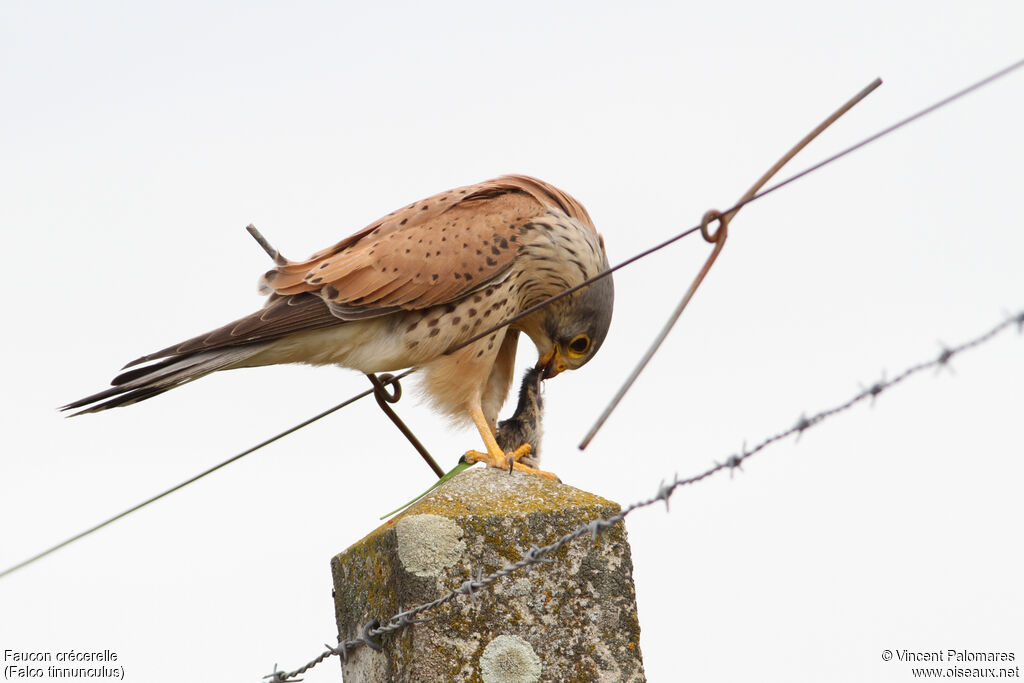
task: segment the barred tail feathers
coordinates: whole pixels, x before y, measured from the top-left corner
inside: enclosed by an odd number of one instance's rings
[[[59,407],[61,411],[76,410],[71,416],[97,412],[111,408],[134,404],[170,390],[219,370],[227,369],[242,362],[266,348],[267,344],[259,343],[190,353],[165,359],[148,366],[132,368],[115,377],[110,388]]]

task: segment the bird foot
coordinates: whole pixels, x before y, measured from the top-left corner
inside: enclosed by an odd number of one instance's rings
[[[489,467],[500,469],[514,470],[531,473],[558,481],[561,481],[555,474],[527,466],[518,461],[527,456],[533,451],[529,444],[523,444],[509,453],[499,452],[494,454],[472,450],[466,452],[464,458],[470,465],[481,461]]]

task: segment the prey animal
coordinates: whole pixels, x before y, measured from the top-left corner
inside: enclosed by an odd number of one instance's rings
[[[523,378],[515,411],[511,417],[498,423],[496,438],[498,445],[507,452],[513,452],[522,445],[530,445],[530,453],[520,458],[519,462],[529,467],[538,468],[540,461],[540,445],[543,433],[543,406],[541,394],[541,383],[544,379],[544,368],[535,367],[527,370]]]
[[[584,206],[570,195],[538,178],[510,175],[444,192],[398,209],[307,259],[293,262],[275,253],[275,267],[262,276],[259,290],[268,296],[264,308],[226,325],[129,362],[107,389],[69,403],[62,409],[93,412],[143,401],[217,371],[287,363],[345,366],[369,374],[415,367],[425,394],[441,413],[473,421],[484,443],[484,451],[468,451],[467,459],[506,469],[509,448],[516,470],[537,471],[520,461],[530,455],[530,443],[498,445],[495,435],[497,415],[512,385],[517,344],[521,332],[531,338],[538,351],[537,367],[545,379],[584,365],[594,357],[608,334],[615,292],[609,275],[489,333],[490,328],[608,269],[604,244]],[[265,402],[287,401],[287,394],[262,397]]]

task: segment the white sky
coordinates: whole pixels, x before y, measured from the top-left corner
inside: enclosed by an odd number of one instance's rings
[[[525,172],[558,184],[589,207],[615,263],[696,222],[707,208],[726,207],[807,130],[877,75],[886,84],[803,153],[786,173],[797,170],[1023,56],[1024,6],[1017,2],[866,2],[843,6],[821,2],[615,3],[304,3],[4,3],[0,9],[0,221],[6,258],[3,357],[0,566],[7,567],[367,387],[364,378],[350,371],[288,367],[224,373],[131,408],[66,421],[54,407],[103,387],[122,363],[256,309],[255,280],[269,262],[242,227],[253,221],[283,253],[301,258],[411,200],[508,172]],[[606,346],[588,367],[547,383],[545,465],[571,484],[625,504],[654,493],[660,479],[696,472],[868,384],[981,332],[1023,306],[1024,78],[1022,71],[740,212],[722,257],[672,336],[602,433],[583,455],[574,447],[662,323],[708,251],[695,237],[617,274],[617,311]],[[1021,517],[1024,338],[1007,334],[953,362],[954,373],[929,374],[752,459],[738,476],[712,479],[629,519],[645,664],[651,681],[910,681],[908,665],[881,661],[882,649],[1008,651],[1024,658]],[[378,525],[377,516],[422,490],[433,477],[371,401],[363,401],[0,581],[0,650],[113,649],[131,681],[258,680],[277,662],[288,670],[310,659],[336,636],[328,559]],[[478,440],[471,431],[452,431],[416,400],[403,400],[398,410],[446,467]],[[340,679],[336,659],[307,674],[312,683]],[[519,364],[535,361],[533,346],[524,341]]]

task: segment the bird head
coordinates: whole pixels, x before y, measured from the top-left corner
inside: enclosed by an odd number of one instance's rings
[[[597,353],[607,335],[613,311],[614,289],[612,278],[610,275],[596,281],[568,296],[553,302],[539,311],[534,324],[524,329],[538,347],[539,359],[536,367],[542,369],[541,379],[553,377],[565,370],[573,370],[583,366]]]

